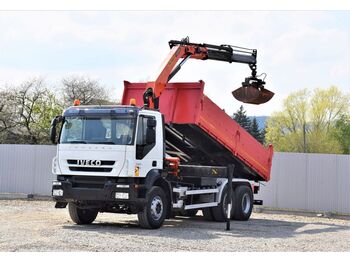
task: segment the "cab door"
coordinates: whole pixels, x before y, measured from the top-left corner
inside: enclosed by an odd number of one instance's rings
[[[144,114],[140,114],[138,120],[136,138],[136,147],[135,176],[145,177],[150,170],[155,169],[162,169],[163,167],[164,150],[163,141],[163,125],[161,115],[158,113],[157,115],[149,114],[151,115]]]

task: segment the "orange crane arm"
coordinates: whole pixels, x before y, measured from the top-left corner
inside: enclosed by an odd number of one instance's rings
[[[233,94],[237,99],[243,102],[257,104],[266,102],[272,98],[273,93],[265,89],[264,86],[265,82],[256,77],[256,59],[257,51],[253,49],[242,48],[225,45],[218,46],[214,45],[189,43],[188,37],[180,41],[172,40],[169,43],[171,50],[161,66],[154,81],[147,82],[146,89],[143,96],[144,106],[151,109],[158,109],[159,105],[159,99],[168,82],[181,68],[181,67],[188,59],[213,60],[229,62],[230,63],[235,62],[248,64],[252,72],[252,76],[247,78],[243,84],[242,82],[243,87],[234,91]],[[178,62],[181,58],[182,60],[178,65]]]
[[[177,45],[172,47],[168,55],[162,64],[160,68],[155,81],[147,82],[147,87],[146,91],[144,95],[144,101],[147,107],[152,108],[158,108],[158,100],[160,96],[165,88],[168,82],[173,75],[172,74],[174,68],[180,59],[187,59],[182,61],[184,62],[188,59],[191,58],[204,60],[207,56],[207,48],[190,45]]]

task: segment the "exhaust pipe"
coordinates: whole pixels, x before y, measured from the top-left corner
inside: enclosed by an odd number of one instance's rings
[[[246,80],[242,83],[242,87],[239,88],[233,91],[232,94],[233,95],[235,99],[244,103],[255,104],[257,105],[265,103],[269,101],[274,95],[274,93],[264,88],[264,86],[265,82],[262,80],[252,76],[245,79]]]

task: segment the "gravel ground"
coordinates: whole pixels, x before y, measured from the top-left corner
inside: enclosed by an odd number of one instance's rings
[[[205,222],[200,213],[194,218],[179,218],[167,220],[161,229],[155,230],[147,230],[139,228],[136,215],[108,214],[99,214],[94,224],[85,226],[76,225],[71,222],[67,209],[55,209],[52,201],[0,200],[0,251],[350,251],[350,220],[346,220],[318,217],[311,217],[281,214],[254,213],[249,221],[242,222],[232,221],[231,225],[232,231],[225,231],[225,223]]]

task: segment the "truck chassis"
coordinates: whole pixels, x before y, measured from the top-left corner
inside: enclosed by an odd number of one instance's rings
[[[142,228],[160,228],[165,218],[170,218],[176,215],[191,216],[196,215],[198,210],[202,210],[205,220],[223,222],[229,219],[246,220],[250,217],[254,201],[253,194],[258,192],[259,184],[245,179],[233,178],[229,184],[230,177],[229,172],[233,171],[231,167],[209,166],[198,166],[182,165],[180,169],[181,176],[175,176],[170,170],[154,171],[147,179],[135,178],[129,178],[78,176],[58,176],[57,180],[53,182],[52,194],[56,202],[56,208],[65,208],[69,203],[69,212],[73,221],[78,224],[89,224],[93,222],[99,212],[137,214]],[[231,190],[231,201],[227,198]],[[255,204],[262,204],[256,200]]]

